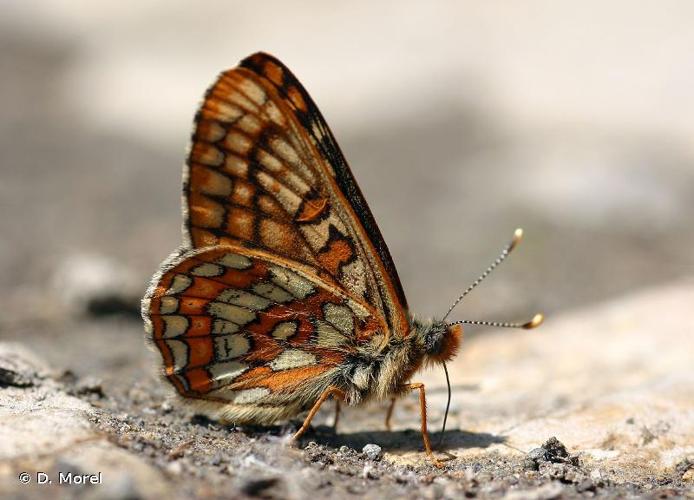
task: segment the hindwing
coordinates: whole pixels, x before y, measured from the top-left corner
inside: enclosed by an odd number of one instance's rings
[[[284,404],[301,405],[302,400],[311,401],[323,390],[320,381],[332,379],[348,357],[369,342],[378,343],[383,337],[386,327],[371,307],[344,293],[340,285],[317,276],[310,267],[290,263],[263,251],[228,245],[186,251],[172,255],[148,290],[143,308],[149,338],[162,354],[165,376],[183,396],[238,405],[280,406]]]

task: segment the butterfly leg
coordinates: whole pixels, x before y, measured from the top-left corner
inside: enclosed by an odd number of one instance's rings
[[[309,412],[300,429],[296,432],[292,438],[292,441],[297,441],[308,429],[313,418],[318,411],[321,405],[331,396],[336,396],[336,400],[345,398],[345,392],[342,390],[334,386],[330,386],[323,392]]]
[[[333,424],[333,432],[337,434],[337,428],[339,420],[341,408],[341,404],[339,399],[335,399],[335,414]]]
[[[392,430],[391,429],[391,419],[394,409],[396,402],[396,398],[392,396],[390,404],[387,411],[385,419],[385,426],[388,431]]]
[[[425,388],[423,383],[414,383],[404,386],[407,388],[413,390],[419,390],[420,411],[421,417],[421,432],[426,453],[436,467],[442,468],[443,466],[442,462],[434,456],[427,427],[426,405]]]

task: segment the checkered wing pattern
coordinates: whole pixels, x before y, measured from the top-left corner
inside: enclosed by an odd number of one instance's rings
[[[151,339],[163,358],[164,374],[182,396],[200,401],[228,421],[266,423],[294,415],[309,407],[349,364],[349,358],[365,350],[375,353],[393,337],[405,337],[409,331],[405,298],[392,259],[366,203],[325,121],[304,88],[284,65],[271,56],[260,53],[247,58],[236,68],[222,73],[206,95],[196,118],[184,184],[184,246],[163,263],[143,301],[143,315]]]
[[[368,309],[348,296],[338,287],[321,279],[310,267],[289,265],[284,260],[262,251],[230,246],[216,246],[204,249],[190,250],[171,257],[150,296],[148,329],[164,361],[164,374],[182,396],[231,404],[248,412],[260,408],[268,423],[285,414],[295,414],[314,401],[336,375],[347,356],[365,342],[376,342],[381,326]],[[235,415],[233,421],[244,421]]]

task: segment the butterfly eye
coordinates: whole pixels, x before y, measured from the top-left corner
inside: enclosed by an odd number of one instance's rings
[[[435,323],[427,334],[425,340],[425,345],[426,353],[430,361],[442,363],[451,359],[456,355],[459,347],[462,332],[462,328],[458,325],[450,325],[443,323]]]
[[[425,350],[428,356],[438,356],[441,351],[446,330],[445,325],[441,324],[434,324],[426,335],[425,340]]]

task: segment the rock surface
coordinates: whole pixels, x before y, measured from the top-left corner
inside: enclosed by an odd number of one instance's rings
[[[332,405],[327,405],[298,448],[286,444],[294,424],[266,429],[224,427],[188,412],[168,396],[169,390],[143,372],[137,378],[105,381],[53,370],[21,344],[0,343],[0,496],[26,498],[49,495],[64,498],[188,498],[192,495],[280,498],[330,497],[403,498],[475,497],[546,498],[604,495],[686,495],[694,485],[694,418],[691,405],[694,383],[689,361],[694,350],[694,321],[687,317],[688,305],[694,302],[694,284],[681,283],[645,292],[550,320],[540,329],[528,332],[486,331],[469,337],[460,356],[449,367],[454,384],[452,409],[443,449],[456,455],[440,469],[433,467],[421,451],[416,396],[406,398],[396,407],[393,432],[381,430],[385,407],[345,408],[337,436],[319,422],[331,422]],[[446,400],[439,372],[427,372],[422,379],[427,384],[431,429],[437,426]],[[97,484],[58,484],[70,472],[73,478],[97,474]],[[40,477],[52,479],[52,484],[36,484]],[[20,482],[21,473],[29,473],[29,484]]]
[[[35,498],[53,496],[83,496],[85,488],[92,488],[92,497],[107,498],[126,498],[140,495],[151,498],[172,493],[162,472],[153,467],[142,457],[123,449],[111,440],[111,436],[99,430],[93,423],[99,418],[100,410],[88,402],[68,394],[69,388],[51,375],[48,367],[24,347],[14,344],[0,344],[0,369],[14,373],[23,380],[31,380],[31,385],[0,383],[0,486],[0,497]],[[60,484],[61,474],[65,477],[70,473],[74,476],[100,473],[105,480],[100,484]],[[53,483],[39,484],[42,476]]]
[[[637,480],[666,474],[694,453],[694,372],[691,368],[694,350],[694,322],[689,309],[694,302],[694,287],[689,281],[635,294],[627,298],[548,320],[540,329],[530,331],[484,332],[463,346],[462,352],[449,369],[454,375],[453,384],[475,390],[454,390],[455,412],[448,421],[471,434],[450,440],[452,451],[462,457],[493,451],[513,455],[519,450],[530,450],[550,436],[555,436],[571,450],[581,452],[582,461],[588,466],[618,471],[623,480]],[[443,392],[436,390],[441,374],[433,373],[426,378],[435,395],[429,400],[432,409],[444,407]],[[486,435],[488,447],[483,448],[474,440]]]

